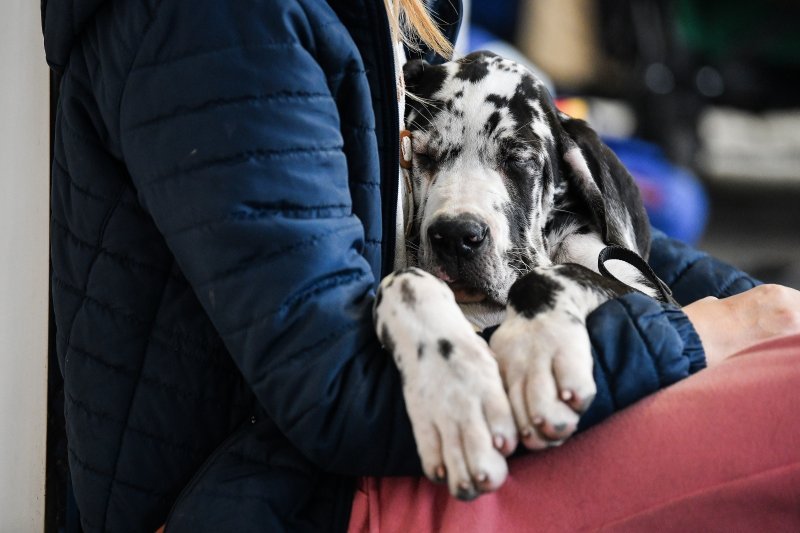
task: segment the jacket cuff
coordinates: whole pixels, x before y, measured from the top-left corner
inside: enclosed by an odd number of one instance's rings
[[[687,316],[677,307],[659,302],[640,293],[633,293],[606,302],[587,317],[587,325],[592,345],[592,354],[594,358],[594,376],[597,388],[597,394],[591,406],[582,416],[579,425],[579,430],[586,429],[640,399],[687,377],[705,366],[705,355],[699,337]]]
[[[689,362],[689,366],[688,370],[690,375],[695,373],[700,370],[706,368],[707,364],[704,348],[702,342],[693,325],[686,314],[681,309],[670,306],[665,306],[664,310],[665,316],[675,330],[683,341],[683,355]]]

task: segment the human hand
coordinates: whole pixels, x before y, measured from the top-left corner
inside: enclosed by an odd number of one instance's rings
[[[704,346],[708,366],[712,366],[745,349],[767,340],[800,332],[800,291],[783,286],[767,284],[759,286],[740,294],[722,299],[707,297],[682,308],[695,328]]]

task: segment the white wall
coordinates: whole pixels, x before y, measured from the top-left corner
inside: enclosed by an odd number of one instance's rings
[[[46,441],[46,402],[48,303],[49,80],[42,47],[39,2],[28,0],[3,0],[0,4],[0,157],[0,532],[43,532]]]

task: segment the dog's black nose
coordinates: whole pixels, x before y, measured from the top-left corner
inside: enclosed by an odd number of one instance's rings
[[[471,257],[481,250],[486,243],[489,230],[488,225],[471,215],[463,215],[453,218],[439,218],[431,224],[428,230],[428,234],[432,247],[437,253],[465,258]]]

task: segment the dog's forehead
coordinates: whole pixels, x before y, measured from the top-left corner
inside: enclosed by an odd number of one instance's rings
[[[513,137],[535,142],[528,144],[528,149],[535,150],[538,144],[552,139],[552,132],[544,107],[551,105],[543,84],[524,67],[510,60],[493,55],[473,54],[458,61],[448,63],[422,73],[423,82],[417,86],[428,88],[429,94],[418,95],[429,101],[419,113],[411,113],[412,127],[420,130],[421,140],[434,145],[433,148],[445,151],[452,150],[453,144],[468,152],[473,144],[476,151],[496,150],[504,139]],[[543,102],[543,96],[549,100]]]

